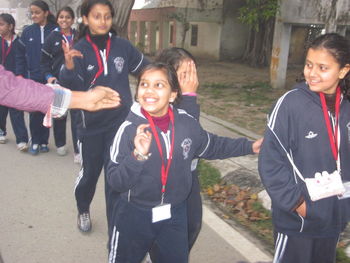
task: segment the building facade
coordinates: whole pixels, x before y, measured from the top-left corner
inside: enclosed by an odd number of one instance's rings
[[[130,16],[129,25],[129,38],[132,43],[147,54],[155,54],[159,50],[170,47],[183,47],[188,50],[197,57],[201,57],[215,59],[228,59],[232,60],[241,57],[244,51],[249,31],[247,27],[238,21],[238,9],[244,2],[240,0],[233,0],[229,1],[221,0],[154,0],[152,1],[146,1],[143,7],[139,9],[133,9]]]

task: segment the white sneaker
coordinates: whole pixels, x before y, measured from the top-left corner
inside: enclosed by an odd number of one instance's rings
[[[67,153],[66,147],[64,146],[60,146],[62,147],[58,147],[57,150],[57,154],[60,156],[65,156]]]
[[[0,144],[5,144],[7,141],[6,137],[3,135],[1,135],[0,138]]]
[[[80,153],[74,153],[74,163],[79,164],[81,163],[81,157]]]
[[[28,150],[28,144],[25,142],[21,142],[17,144],[17,149],[22,152],[24,152]]]

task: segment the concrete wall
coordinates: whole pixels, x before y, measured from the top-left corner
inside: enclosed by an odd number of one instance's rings
[[[249,27],[241,23],[238,19],[239,13],[238,9],[246,2],[242,0],[234,0],[236,1],[228,0],[224,0],[223,13],[222,30],[220,44],[220,60],[234,60],[240,58],[244,53],[249,34]]]
[[[283,0],[281,6],[282,20],[284,23],[299,24],[324,24],[331,10],[331,0],[288,0]],[[337,3],[336,15],[337,19],[337,24],[341,25],[350,24],[350,0],[338,0]]]
[[[160,0],[159,3],[158,7],[167,7],[172,6],[180,8],[184,8],[188,7],[189,8],[210,9],[217,8],[221,8],[223,4],[223,0]]]
[[[191,36],[191,30],[188,31],[186,38],[185,45],[184,47],[190,51],[194,56],[202,57],[206,58],[219,59],[220,49],[221,25],[216,23],[196,22],[198,23],[189,23],[198,25],[198,37],[197,46],[190,46]]]

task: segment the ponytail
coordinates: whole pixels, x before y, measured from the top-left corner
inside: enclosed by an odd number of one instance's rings
[[[40,0],[35,0],[29,5],[31,6],[33,5],[38,7],[45,12],[48,12],[47,21],[47,23],[54,24],[56,24],[56,20],[54,15],[50,12],[48,4],[44,1]]]

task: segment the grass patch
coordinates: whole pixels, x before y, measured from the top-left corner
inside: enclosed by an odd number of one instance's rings
[[[263,207],[256,194],[240,188],[234,185],[227,185],[222,182],[219,170],[212,166],[210,163],[200,160],[198,167],[199,178],[203,193],[215,203],[219,207],[224,211],[226,219],[230,218],[237,222],[248,230],[254,235],[264,242],[268,250],[272,253],[274,252],[273,226],[271,216],[271,212]],[[336,253],[336,263],[350,263],[350,260],[347,256],[344,249],[345,246],[339,242]]]
[[[215,168],[208,163],[203,160],[200,160],[197,169],[199,174],[199,178],[200,184],[202,189],[207,189],[207,188],[219,183],[221,179],[220,172]]]

